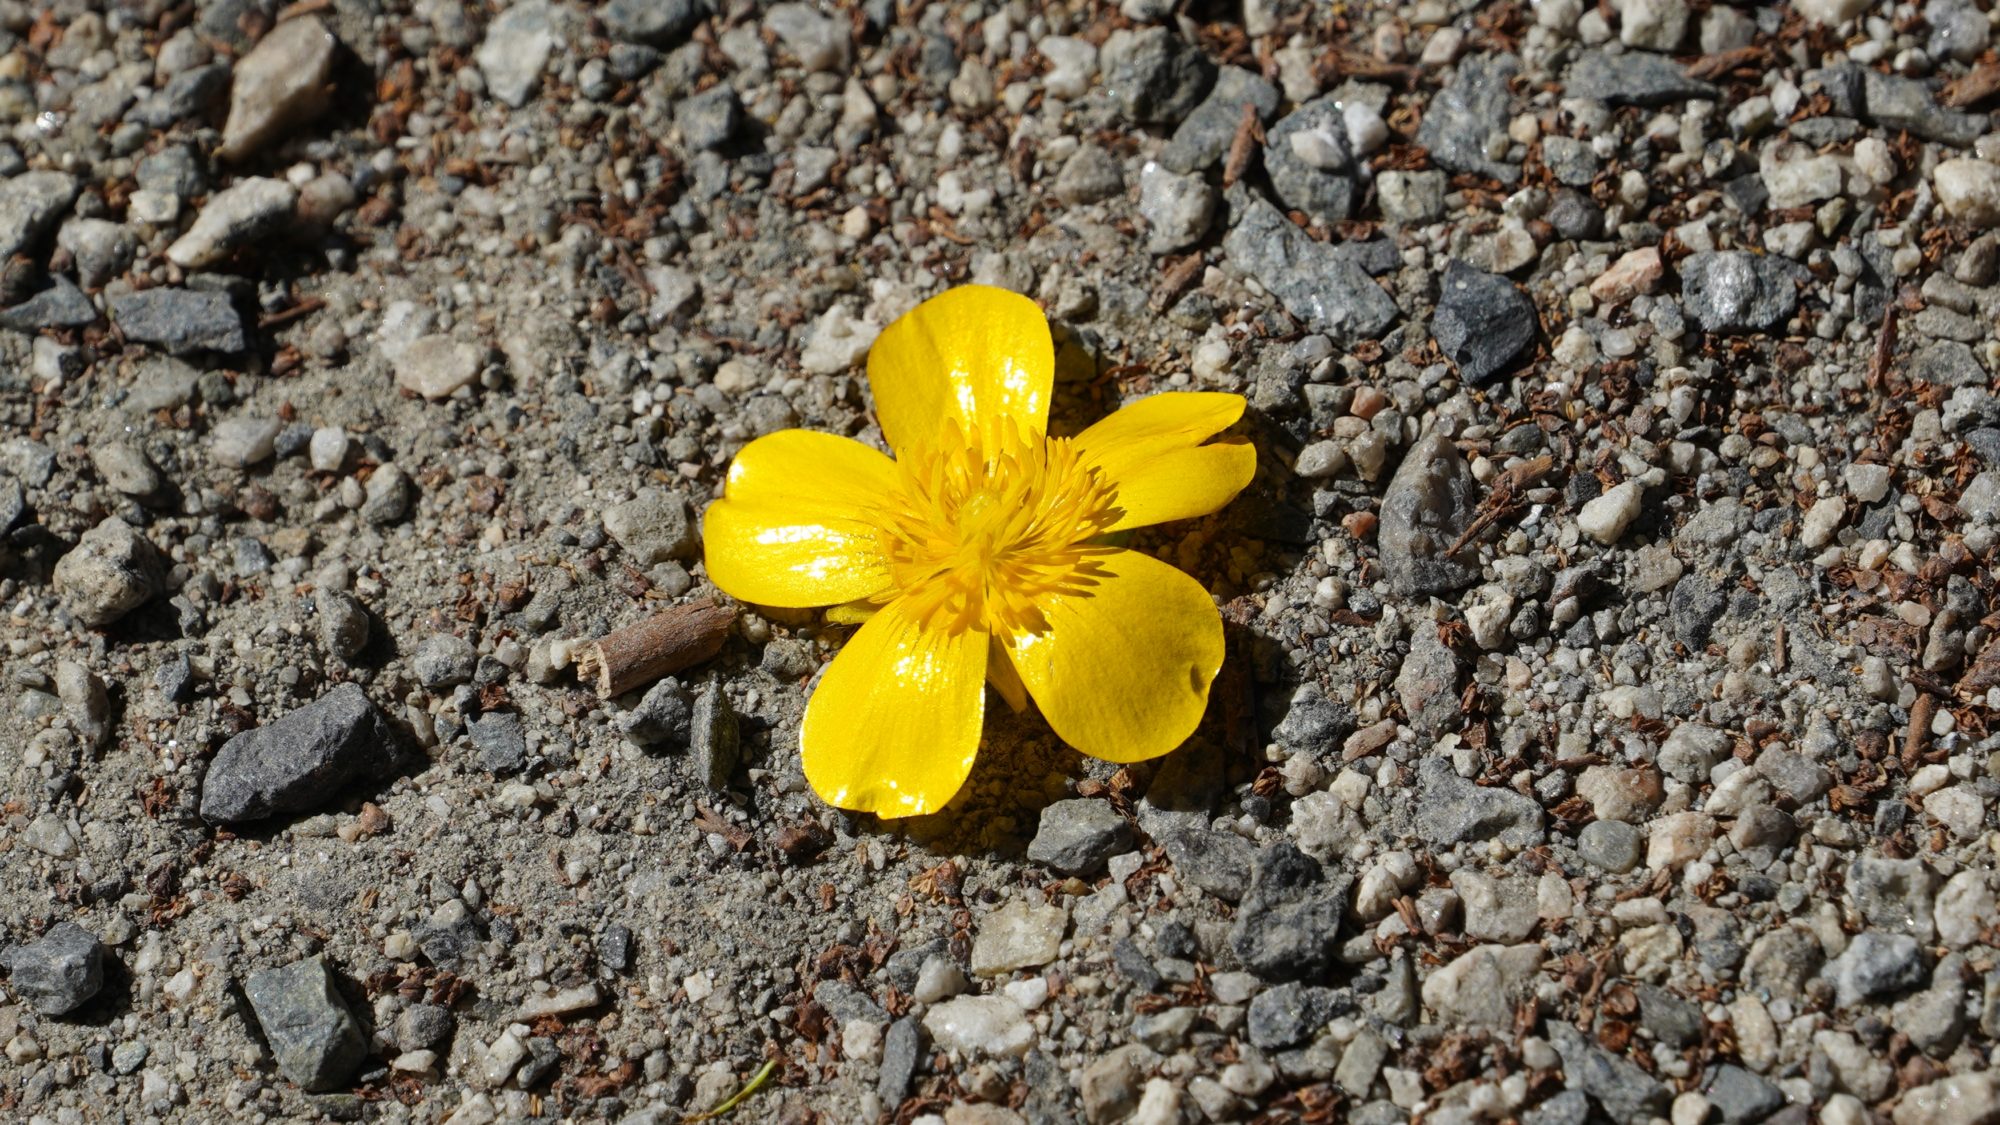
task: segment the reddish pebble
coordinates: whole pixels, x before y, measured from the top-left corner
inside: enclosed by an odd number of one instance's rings
[[[1364,385],[1356,390],[1350,408],[1350,414],[1363,419],[1371,419],[1388,405],[1389,401],[1386,395],[1379,389]]]
[[[1342,525],[1347,532],[1357,539],[1366,539],[1374,533],[1378,520],[1374,513],[1362,511],[1350,513],[1342,519]]]

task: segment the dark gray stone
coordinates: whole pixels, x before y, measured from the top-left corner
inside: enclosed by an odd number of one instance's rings
[[[39,940],[0,951],[0,967],[9,971],[11,987],[43,1015],[56,1016],[71,1012],[95,997],[104,984],[104,947],[95,934],[69,921],[52,926]]]
[[[1681,66],[1670,58],[1644,51],[1629,51],[1616,55],[1591,50],[1581,55],[1566,73],[1564,83],[1566,96],[1604,101],[1612,105],[1656,106],[1692,99],[1716,99],[1720,93],[1713,84],[1687,77]]]
[[[554,1039],[536,1035],[526,1041],[528,1056],[515,1073],[515,1083],[523,1090],[531,1089],[540,1085],[554,1074],[563,1055]]]
[[[1925,83],[1917,80],[1863,69],[1863,117],[1891,133],[1906,131],[1922,139],[1963,147],[1977,140],[1988,128],[1988,115],[1965,113],[1938,107]]]
[[[1426,757],[1418,768],[1417,833],[1430,844],[1445,845],[1498,838],[1515,847],[1529,847],[1542,840],[1543,811],[1534,799],[1508,789],[1481,786],[1458,776],[1445,756]]]
[[[1705,1021],[1699,1006],[1655,985],[1641,984],[1635,989],[1640,1007],[1640,1024],[1659,1040],[1675,1047],[1681,1047],[1699,1041],[1705,1026]]]
[[[509,774],[517,772],[526,764],[528,756],[525,727],[521,716],[514,712],[490,712],[473,719],[468,725],[468,735],[480,754],[479,767],[495,774]]]
[[[1460,61],[1455,78],[1432,98],[1419,127],[1418,141],[1428,152],[1433,163],[1450,171],[1475,174],[1512,184],[1520,179],[1520,166],[1487,158],[1487,140],[1493,133],[1505,131],[1510,116],[1512,99],[1507,84],[1519,68],[1519,61],[1510,54],[1470,56]]]
[[[665,47],[686,36],[700,18],[701,12],[697,0],[611,0],[596,12],[608,35],[618,40],[655,47]]]
[[[1571,1025],[1560,1021],[1550,1021],[1549,1038],[1562,1060],[1567,1083],[1573,1090],[1580,1090],[1594,1099],[1614,1122],[1627,1123],[1665,1115],[1670,1099],[1669,1090],[1636,1064],[1601,1047]]]
[[[1130,847],[1132,838],[1129,824],[1107,801],[1079,798],[1054,802],[1042,810],[1037,831],[1026,852],[1027,858],[1066,875],[1088,875],[1099,869],[1109,857]]]
[[[1921,346],[1909,359],[1907,369],[1911,378],[1931,384],[1950,387],[1967,386],[1984,386],[1989,376],[1971,348],[1963,342],[1952,340],[1934,340]]]
[[[120,332],[128,340],[156,345],[174,354],[210,351],[239,354],[248,346],[243,320],[226,292],[170,288],[156,288],[114,296],[110,300],[110,312]]]
[[[1777,255],[1755,255],[1742,251],[1710,251],[1691,255],[1680,264],[1684,309],[1705,332],[1718,333],[1760,331],[1776,327],[1793,314],[1798,304],[1797,283],[1807,278],[1802,267]]]
[[[368,1051],[360,1027],[337,989],[334,975],[321,956],[251,974],[243,988],[280,1072],[307,1091],[324,1091],[342,1086],[362,1063]]]
[[[1432,333],[1442,352],[1458,366],[1461,379],[1478,386],[1503,370],[1534,342],[1538,320],[1533,302],[1509,281],[1454,259],[1448,262],[1441,281],[1441,294],[1431,323]]]
[[[1728,1125],[1751,1125],[1764,1120],[1784,1106],[1786,1100],[1782,1091],[1772,1083],[1740,1066],[1726,1064],[1717,1068],[1705,1092],[1711,1105]]]
[[[1246,1028],[1251,1044],[1263,1050],[1281,1049],[1311,1040],[1335,1016],[1353,1007],[1351,999],[1332,989],[1289,982],[1261,992],[1251,1000],[1246,1017]]]
[[[1180,880],[1228,902],[1240,902],[1248,888],[1257,853],[1255,846],[1246,839],[1233,833],[1223,833],[1200,827],[1188,827],[1166,836],[1161,842]]]
[[[1225,252],[1236,269],[1257,281],[1278,298],[1288,312],[1312,329],[1347,343],[1380,336],[1400,315],[1394,300],[1357,265],[1326,244],[1315,241],[1269,204],[1259,200],[1251,203],[1223,243]]]
[[[877,1093],[886,1107],[897,1107],[908,1097],[923,1051],[923,1032],[917,1020],[911,1017],[904,1017],[890,1024],[883,1038],[882,1060],[879,1068]]]
[[[393,1030],[395,1042],[399,1049],[405,1051],[436,1048],[445,1042],[453,1032],[455,1020],[449,1009],[439,1005],[419,1002],[411,1005],[397,1016]]]
[[[1182,121],[1160,155],[1160,165],[1178,173],[1190,173],[1208,168],[1224,158],[1242,120],[1243,106],[1250,105],[1260,121],[1268,121],[1279,105],[1280,95],[1277,87],[1259,75],[1239,67],[1227,66],[1219,71],[1213,88],[1201,104]]]
[[[472,677],[477,665],[477,652],[470,641],[454,634],[434,633],[420,642],[410,665],[418,681],[425,689],[435,691],[468,682]]]
[[[1587,142],[1561,135],[1550,135],[1542,138],[1542,160],[1559,183],[1576,188],[1588,188],[1598,173],[1601,163],[1595,152]]]
[[[23,332],[31,332],[48,328],[74,328],[88,326],[97,322],[99,313],[86,294],[65,276],[57,275],[49,287],[20,303],[0,312],[0,327]]]
[[[1262,157],[1273,188],[1288,208],[1303,211],[1328,224],[1350,216],[1357,190],[1356,165],[1349,147],[1341,103],[1330,96],[1310,101],[1276,123],[1269,131]],[[1298,152],[1301,142],[1309,142],[1308,149],[1318,154],[1321,167]]]
[[[231,70],[227,64],[214,63],[185,70],[171,78],[165,87],[142,99],[125,112],[124,120],[154,129],[165,130],[177,122],[192,117],[220,101],[230,88]]]
[[[321,808],[353,782],[387,778],[401,761],[401,739],[356,683],[337,686],[319,699],[292,711],[274,721],[231,738],[216,755],[202,783],[200,814],[211,822],[236,823]]]
[[[424,923],[415,930],[414,937],[425,956],[436,966],[454,971],[464,966],[479,950],[488,935],[479,920],[462,900],[454,898],[440,905]]]
[[[634,708],[620,717],[619,725],[626,737],[636,744],[646,748],[681,749],[688,745],[693,714],[693,699],[678,679],[666,678],[653,685]]]
[[[1166,26],[1150,26],[1133,31],[1120,50],[1112,51],[1109,41],[1101,55],[1104,87],[1114,96],[1127,118],[1138,124],[1175,124],[1191,113],[1200,103],[1214,82],[1215,68],[1203,52]]]
[[[1294,751],[1326,754],[1355,729],[1356,717],[1352,710],[1327,698],[1317,682],[1300,686],[1293,695],[1283,719],[1273,728],[1272,738],[1281,746]]]
[[[1604,235],[1604,213],[1588,196],[1576,191],[1561,189],[1555,193],[1545,217],[1560,238],[1574,240],[1595,240]]]
[[[0,263],[30,249],[50,233],[75,200],[80,186],[76,177],[64,172],[42,170],[20,173],[0,183]]]
[[[889,1018],[888,1013],[863,989],[842,979],[823,980],[814,986],[812,997],[838,1023],[860,1020],[884,1024]]]
[[[634,940],[632,932],[627,926],[615,923],[605,928],[599,935],[596,943],[598,963],[605,968],[621,973],[631,968],[633,962]]]
[[[1247,969],[1267,979],[1282,981],[1309,979],[1321,975],[1333,961],[1351,880],[1345,876],[1329,876],[1314,859],[1300,851],[1288,841],[1281,840],[1264,849],[1257,857],[1249,891],[1243,898],[1230,938],[1231,947]]]
[[[1637,865],[1643,854],[1644,836],[1636,826],[1620,821],[1593,821],[1582,829],[1578,836],[1577,851],[1582,858],[1614,874],[1622,874],[1631,870]]]
[[[1566,1088],[1534,1107],[1521,1116],[1522,1125],[1588,1125],[1591,1109],[1588,1097],[1580,1090]]]
[[[1673,639],[1693,652],[1699,653],[1707,646],[1715,624],[1727,609],[1728,591],[1704,570],[1695,569],[1687,571],[1675,584],[1668,598],[1669,628]]]
[[[1419,439],[1408,451],[1381,499],[1377,540],[1385,578],[1398,594],[1448,593],[1469,586],[1480,578],[1475,555],[1468,550],[1463,558],[1446,554],[1471,523],[1481,498],[1481,490],[1454,444],[1434,431]]]

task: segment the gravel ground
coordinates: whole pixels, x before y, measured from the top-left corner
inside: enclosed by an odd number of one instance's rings
[[[1990,15],[1968,0],[1500,2],[749,3],[660,0],[463,6],[458,0],[0,0],[0,969],[0,1108],[17,1121],[683,1121],[762,1081],[731,1117],[776,1122],[1641,1121],[1957,1125],[2000,1120],[1996,879],[2000,369],[2000,149]],[[879,440],[858,364],[882,324],[962,280],[1017,288],[1046,307],[1060,348],[1055,428],[1066,433],[1161,388],[1243,392],[1258,479],[1227,511],[1136,540],[1201,579],[1223,607],[1231,651],[1200,732],[1168,759],[1118,770],[1063,748],[1039,718],[996,711],[973,781],[945,813],[909,823],[840,815],[811,795],[795,752],[803,701],[845,630],[743,606],[718,657],[608,702],[575,675],[583,641],[712,592],[700,566],[699,513],[744,441],[792,425]]]

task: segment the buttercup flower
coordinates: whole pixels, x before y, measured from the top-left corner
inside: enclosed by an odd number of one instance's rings
[[[1069,439],[1045,434],[1055,358],[1046,318],[1031,300],[1001,289],[965,285],[928,300],[882,331],[866,365],[880,425],[895,460],[848,437],[792,429],[761,437],[740,450],[704,523],[707,573],[718,587],[742,601],[777,607],[836,607],[835,616],[864,622],[825,671],[807,706],[801,732],[804,772],[818,794],[836,806],[894,817],[933,812],[951,799],[968,776],[980,739],[987,680],[1018,710],[1032,697],[1057,735],[1086,754],[1120,763],[1154,758],[1179,746],[1197,726],[1225,650],[1219,613],[1200,583],[1167,564],[1109,542],[1120,531],[1216,512],[1250,481],[1255,450],[1240,441],[1205,442],[1240,418],[1245,401],[1232,393],[1163,393],[1131,404]]]

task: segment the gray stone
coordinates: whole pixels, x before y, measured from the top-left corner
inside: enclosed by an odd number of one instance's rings
[[[225,63],[213,63],[189,69],[173,76],[164,87],[142,99],[124,114],[124,121],[165,131],[178,122],[196,116],[221,100],[231,85],[231,68]]]
[[[1863,69],[1863,117],[1892,134],[1903,130],[1923,139],[1962,147],[1972,144],[1988,129],[1987,115],[1958,112],[1938,107],[1925,83],[1914,79],[1879,73],[1871,69]]]
[[[1215,76],[1214,65],[1200,49],[1186,41],[1176,31],[1160,25],[1133,30],[1123,29],[1113,32],[1099,53],[1105,88],[1111,93],[1128,119],[1139,124],[1176,124],[1191,113],[1209,91]]]
[[[877,1093],[886,1106],[899,1106],[908,1095],[922,1058],[924,1047],[924,1034],[921,1024],[913,1017],[903,1017],[890,1024],[883,1038],[882,1059],[878,1070]]]
[[[666,47],[685,37],[699,20],[701,12],[696,0],[611,0],[596,12],[608,34],[622,41],[656,47]]]
[[[1764,1120],[1785,1105],[1785,1096],[1777,1086],[1740,1066],[1726,1064],[1719,1067],[1709,1081],[1705,1094],[1711,1105],[1728,1125],[1750,1125]]]
[[[1351,1000],[1332,989],[1290,982],[1263,991],[1252,999],[1247,1011],[1246,1028],[1251,1044],[1262,1050],[1277,1050],[1310,1041],[1336,1015],[1353,1007]]]
[[[1588,188],[1598,173],[1601,164],[1594,150],[1586,142],[1562,135],[1549,135],[1542,138],[1542,160],[1559,183],[1578,188]]]
[[[282,180],[251,176],[210,197],[193,225],[166,252],[168,259],[184,269],[201,269],[218,261],[239,248],[265,238],[289,225],[299,195],[295,187]]]
[[[1202,827],[1185,827],[1167,835],[1160,841],[1180,880],[1228,902],[1240,902],[1248,888],[1257,853],[1255,846],[1243,837]]]
[[[74,616],[88,626],[104,626],[116,621],[154,596],[161,579],[161,562],[157,551],[141,534],[114,516],[81,535],[77,546],[58,559],[53,572],[54,587]]]
[[[1638,863],[1643,854],[1644,834],[1637,826],[1620,821],[1593,821],[1582,829],[1578,836],[1577,851],[1582,858],[1614,874],[1621,874],[1631,871]]]
[[[720,84],[706,91],[683,99],[675,108],[675,123],[689,151],[700,152],[714,150],[727,143],[742,125],[742,105],[734,89],[726,84]]]
[[[200,814],[210,822],[237,823],[324,807],[351,783],[383,779],[396,769],[402,758],[401,738],[357,684],[347,683],[265,725],[236,735],[226,742],[210,764],[201,787]]]
[[[1587,1096],[1579,1089],[1563,1089],[1531,1109],[1521,1116],[1522,1125],[1587,1125],[1590,1119],[1591,1107]]]
[[[1634,1122],[1665,1115],[1670,1098],[1669,1090],[1635,1063],[1607,1051],[1565,1021],[1551,1020],[1548,1025],[1550,1040],[1561,1058],[1567,1083],[1572,1089],[1581,1090],[1595,1100],[1614,1122]]]
[[[1249,891],[1243,898],[1229,937],[1231,947],[1247,969],[1267,979],[1282,981],[1309,979],[1320,976],[1333,961],[1341,919],[1346,907],[1351,878],[1326,874],[1318,861],[1300,851],[1288,841],[1280,840],[1258,854]]]
[[[1381,172],[1377,179],[1377,199],[1385,219],[1393,223],[1424,225],[1435,221],[1443,215],[1447,181],[1444,173],[1435,170],[1414,172],[1390,170]]]
[[[432,401],[442,400],[477,381],[486,357],[487,349],[445,334],[427,334],[393,350],[391,358],[395,381],[398,387]]]
[[[1122,194],[1124,190],[1123,171],[1117,159],[1099,145],[1085,144],[1078,147],[1065,162],[1055,179],[1052,190],[1058,199],[1073,206],[1088,205]]]
[[[1179,173],[1191,173],[1205,170],[1224,158],[1241,124],[1245,104],[1254,107],[1252,111],[1260,121],[1268,121],[1279,105],[1280,95],[1276,86],[1259,75],[1241,67],[1225,66],[1219,71],[1213,88],[1201,104],[1182,121],[1158,158],[1162,166]]]
[[[366,1057],[368,1047],[358,1024],[338,990],[336,979],[322,957],[318,956],[251,974],[243,988],[280,1072],[307,1091],[333,1090],[345,1083]]]
[[[1727,610],[1728,602],[1727,588],[1717,579],[1726,576],[1700,569],[1687,571],[1675,584],[1669,594],[1668,623],[1672,638],[1693,652],[1702,652],[1708,644],[1715,624]]]
[[[1564,83],[1566,96],[1602,101],[1612,105],[1656,106],[1693,99],[1716,99],[1720,93],[1713,84],[1687,77],[1681,65],[1669,58],[1643,51],[1630,51],[1614,55],[1599,51],[1588,51],[1578,57],[1566,73]]]
[[[97,289],[129,267],[136,250],[136,239],[124,225],[104,219],[74,218],[63,224],[57,236],[58,247],[69,252],[82,285]]]
[[[613,505],[604,512],[605,531],[622,546],[635,565],[649,567],[671,560],[692,559],[696,546],[695,532],[685,500],[679,494],[648,488],[640,492],[634,499]]]
[[[1431,325],[1432,333],[1441,351],[1458,367],[1461,380],[1477,386],[1504,370],[1534,342],[1538,321],[1534,303],[1511,282],[1453,259],[1447,263],[1440,285],[1441,291]]]
[[[1328,245],[1314,240],[1271,205],[1258,199],[1250,204],[1222,244],[1233,267],[1256,281],[1280,300],[1287,311],[1311,329],[1346,343],[1379,337],[1400,315],[1394,300],[1358,265]]]
[[[649,688],[638,704],[619,718],[620,729],[629,740],[643,747],[683,748],[689,743],[693,712],[691,696],[678,680],[666,677]]]
[[[1356,727],[1356,716],[1351,709],[1327,699],[1322,688],[1316,683],[1306,683],[1294,692],[1285,715],[1272,731],[1272,739],[1289,750],[1320,754],[1327,754]]]
[[[1774,255],[1755,255],[1742,251],[1709,251],[1691,255],[1680,264],[1684,308],[1705,331],[1715,333],[1761,331],[1778,326],[1791,316],[1798,303],[1797,284],[1806,277],[1801,266]]]
[[[1166,253],[1192,246],[1206,235],[1212,223],[1220,197],[1203,176],[1178,174],[1149,163],[1141,172],[1140,212],[1148,225],[1148,250],[1154,253]]]
[[[106,485],[121,494],[136,497],[151,496],[163,487],[165,481],[139,444],[131,440],[115,440],[91,447],[90,454],[92,466]]]
[[[1671,1046],[1682,1047],[1699,1041],[1705,1029],[1705,1021],[1700,1007],[1657,986],[1643,983],[1637,987],[1636,992],[1640,1007],[1640,1024],[1658,1039]]]
[[[480,754],[479,767],[495,774],[514,774],[526,765],[528,754],[525,727],[521,716],[514,712],[490,712],[473,719],[468,725],[468,735]]]
[[[509,7],[490,23],[475,58],[493,96],[511,107],[519,108],[534,96],[555,43],[549,6],[541,0],[529,0],[525,3]]]
[[[1984,386],[1988,379],[1987,371],[1967,344],[1953,340],[1934,340],[1921,345],[1906,363],[1910,378],[1939,386]]]
[[[319,629],[321,641],[329,655],[346,662],[353,662],[367,646],[372,630],[372,622],[364,606],[354,596],[338,591],[327,591],[316,595],[315,602],[319,617]]]
[[[1428,152],[1433,163],[1449,171],[1476,174],[1512,184],[1520,178],[1520,166],[1490,159],[1486,154],[1489,136],[1505,130],[1511,114],[1512,99],[1507,84],[1519,68],[1519,61],[1511,54],[1475,55],[1462,60],[1452,81],[1434,95],[1419,126],[1418,141]]]
[[[1482,493],[1469,468],[1452,442],[1436,431],[1419,439],[1407,452],[1382,498],[1377,539],[1384,577],[1399,594],[1449,593],[1477,582],[1480,572],[1472,552],[1463,557],[1447,555],[1476,514]]]
[[[740,754],[740,732],[738,719],[720,684],[710,683],[695,699],[691,714],[689,752],[697,779],[711,791],[725,790],[739,762]]]
[[[1054,802],[1042,810],[1037,831],[1026,852],[1028,860],[1047,866],[1064,875],[1088,875],[1098,870],[1111,855],[1128,849],[1132,843],[1129,823],[1104,800],[1079,798]]]
[[[39,940],[0,951],[0,966],[8,970],[13,990],[31,1003],[37,1012],[51,1016],[63,1015],[80,1007],[96,996],[104,984],[104,947],[95,934],[67,920],[52,927]]]
[[[279,22],[234,68],[229,111],[217,156],[224,161],[240,161],[263,146],[302,127],[321,115],[329,105],[328,86],[338,41],[316,17],[307,16]],[[179,192],[183,199],[193,192]]]
[[[1827,965],[1826,970],[1834,985],[1838,1004],[1844,1007],[1916,987],[1925,980],[1926,966],[1917,940],[1907,934],[1887,934],[1870,930],[1857,935],[1840,955]]]
[[[853,47],[848,25],[818,11],[812,4],[788,2],[771,6],[764,19],[766,29],[809,71],[837,71],[848,67]]]
[[[1457,775],[1446,757],[1436,756],[1425,758],[1419,767],[1416,827],[1423,839],[1436,846],[1497,838],[1514,847],[1529,847],[1542,840],[1543,811],[1534,799],[1508,789],[1480,786]]]
[[[629,927],[614,923],[599,933],[596,945],[597,958],[600,965],[614,972],[624,973],[630,969],[634,961],[635,943],[634,937]]]
[[[1855,908],[1872,929],[1913,934],[1918,939],[1929,940],[1934,934],[1935,897],[1939,878],[1921,859],[1894,859],[1865,854],[1856,858],[1846,871],[1845,889]]]
[[[29,171],[12,176],[0,185],[0,261],[5,261],[29,249],[52,231],[59,220],[75,200],[80,186],[76,178],[68,173],[51,171]]]
[[[1664,772],[1678,780],[1693,785],[1704,783],[1715,765],[1729,754],[1731,738],[1724,732],[1695,723],[1681,723],[1671,732],[1657,754],[1657,763]]]
[[[1434,737],[1457,727],[1461,720],[1459,681],[1461,668],[1457,657],[1440,639],[1437,628],[1419,622],[1414,630],[1410,648],[1398,673],[1395,687],[1411,726],[1421,734]]]
[[[1350,147],[1340,101],[1330,96],[1308,102],[1270,128],[1262,157],[1273,188],[1288,208],[1303,211],[1328,224],[1350,216],[1357,191],[1356,166]]]
[[[379,466],[366,482],[364,502],[359,512],[366,523],[378,526],[386,526],[402,520],[408,513],[414,499],[415,487],[409,476],[401,467],[393,462]]]
[[[470,681],[477,665],[477,653],[471,642],[454,634],[433,633],[420,642],[411,662],[411,667],[420,684],[428,690],[435,691]]]
[[[88,326],[97,322],[100,316],[89,297],[68,278],[58,275],[51,279],[49,287],[21,302],[0,312],[0,327],[23,332],[32,332],[47,328],[75,328]]]
[[[462,899],[452,898],[441,904],[416,931],[414,936],[425,957],[441,968],[457,971],[476,955],[487,934],[480,921]]]
[[[247,347],[247,335],[240,315],[226,292],[169,288],[157,288],[117,295],[110,299],[110,313],[126,340],[157,345],[174,354],[208,351],[239,354]]]
[[[452,1035],[455,1020],[449,1009],[440,1005],[420,1002],[411,1005],[398,1014],[393,1027],[394,1040],[399,1050],[408,1051],[437,1048]]]

